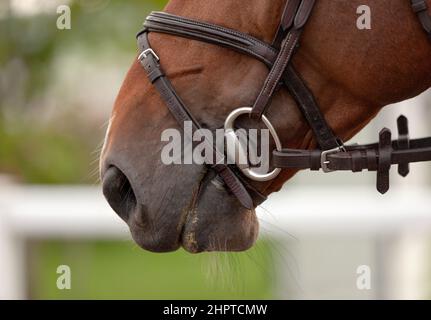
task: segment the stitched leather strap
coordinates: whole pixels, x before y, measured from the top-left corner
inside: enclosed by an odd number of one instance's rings
[[[296,13],[300,4],[300,0],[287,0],[281,19],[281,21],[275,37],[272,46],[276,48],[280,47],[283,40],[286,36],[287,33],[292,26],[296,15]]]
[[[342,143],[334,134],[323,115],[313,95],[302,79],[291,64],[283,74],[283,80],[290,93],[297,103],[303,115],[307,121],[314,134],[314,136],[321,150],[331,150],[342,145]]]
[[[283,41],[280,52],[271,70],[269,75],[266,80],[261,91],[254,104],[252,114],[251,112],[251,117],[255,119],[260,119],[267,109],[281,79],[293,55],[295,47],[298,43],[301,33],[301,31],[296,29],[291,31],[288,35]]]
[[[263,86],[263,87],[254,104],[251,116],[256,119],[260,119],[266,110],[285,71],[292,58],[299,41],[302,31],[302,29],[310,16],[316,0],[302,0],[302,1],[296,14],[293,27],[287,34],[286,38],[282,41],[281,49],[273,66]]]
[[[196,40],[202,41],[235,50],[251,56],[268,64],[272,65],[276,58],[278,51],[267,44],[253,37],[234,30],[203,22],[193,20],[177,16],[163,12],[152,12],[147,18],[144,24],[144,29],[138,36],[144,31],[163,33],[174,35]]]

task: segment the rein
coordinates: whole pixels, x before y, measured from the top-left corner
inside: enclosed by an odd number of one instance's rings
[[[235,110],[227,117],[225,125],[227,142],[239,146],[239,140],[232,132],[236,119],[243,114],[248,114],[255,119],[261,119],[270,130],[277,147],[272,156],[273,171],[264,175],[256,173],[252,168],[245,166],[232,166],[222,163],[210,166],[223,181],[226,186],[245,208],[252,209],[266,200],[266,196],[248,183],[246,178],[256,181],[270,181],[276,178],[282,169],[302,169],[321,170],[328,172],[345,170],[355,172],[366,170],[377,172],[377,190],[383,194],[389,190],[389,172],[392,165],[398,165],[398,173],[405,177],[409,172],[409,163],[427,161],[431,161],[431,138],[410,140],[407,117],[401,116],[398,120],[398,140],[392,141],[391,131],[385,128],[380,133],[378,143],[366,145],[346,145],[335,135],[325,119],[313,95],[291,63],[292,58],[299,46],[300,37],[315,5],[315,0],[288,0],[285,7],[278,30],[271,45],[246,34],[219,26],[162,12],[153,12],[147,18],[144,24],[144,28],[137,36],[140,53],[138,59],[146,72],[150,81],[157,90],[170,111],[181,126],[187,121],[192,122],[194,131],[202,128],[176,92],[160,65],[160,59],[149,43],[148,32],[154,32],[168,34],[204,42],[228,48],[257,59],[266,65],[270,71],[252,108],[242,108]],[[278,137],[269,120],[265,117],[265,113],[280,84],[284,85],[295,100],[313,132],[320,148],[313,150],[282,149]],[[431,18],[427,12],[428,7],[425,0],[412,0],[413,9],[431,40]],[[214,154],[220,155],[220,151],[213,147]]]

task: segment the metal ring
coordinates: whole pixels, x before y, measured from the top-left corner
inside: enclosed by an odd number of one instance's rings
[[[247,149],[244,150],[244,146],[242,146],[235,132],[235,122],[239,116],[246,114],[251,114],[252,108],[248,107],[245,107],[236,109],[226,118],[224,127],[225,129],[225,137],[226,141],[235,144],[235,163],[245,176],[253,180],[262,182],[269,181],[274,179],[278,176],[282,169],[277,168],[270,172],[265,174],[261,174],[256,172],[251,168],[247,165],[241,164],[237,161],[240,156],[244,156],[248,159]],[[282,145],[280,140],[275,129],[272,124],[264,114],[261,119],[265,125],[268,129],[275,142],[277,152],[278,151],[282,151]],[[228,154],[228,158],[232,155]]]

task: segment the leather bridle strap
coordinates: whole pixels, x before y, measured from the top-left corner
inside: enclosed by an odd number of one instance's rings
[[[276,151],[273,152],[273,165],[276,167],[294,169],[304,169],[319,170],[324,168],[328,171],[345,171],[360,172],[364,170],[373,171],[377,171],[377,188],[379,192],[384,193],[388,191],[389,187],[389,172],[391,165],[398,165],[398,170],[399,174],[405,177],[409,172],[408,164],[418,162],[431,161],[431,138],[409,140],[407,118],[400,116],[398,120],[398,125],[399,139],[391,142],[391,133],[389,129],[383,129],[380,134],[379,143],[364,145],[357,145],[345,146],[345,152],[328,152],[317,150],[299,150],[285,149],[280,152]]]
[[[147,74],[150,81],[155,87],[178,123],[183,127],[186,121],[191,121],[194,131],[202,128],[198,122],[191,114],[185,105],[177,94],[161,68],[159,62],[159,58],[151,48],[148,41],[147,33],[143,33],[138,38],[138,46],[142,52],[139,58],[140,62]],[[238,178],[235,173],[228,165],[222,164],[216,164],[211,166],[223,180],[228,188],[237,198],[244,207],[251,210],[256,205],[242,182]],[[211,144],[216,155],[220,152]],[[213,163],[213,159],[208,159],[208,163]],[[221,159],[224,159],[224,155],[219,155]],[[188,137],[192,142],[192,137]],[[257,190],[252,191],[257,192]]]
[[[281,79],[292,58],[302,33],[302,29],[310,16],[316,0],[302,0],[293,22],[293,27],[287,34],[282,42],[280,50],[276,60],[273,65],[260,93],[255,102],[251,114],[251,118],[260,119],[267,109]],[[281,25],[286,24],[283,28],[288,28],[291,20],[290,18],[285,21],[287,17],[282,17],[282,21]],[[287,7],[290,7],[290,1],[299,2],[295,0],[291,0],[287,2]]]
[[[346,146],[346,151],[330,154],[326,158],[328,162],[327,166],[332,171],[345,171],[360,172],[364,170],[376,171],[379,160],[379,143],[374,144],[353,146]],[[274,151],[273,165],[280,168],[299,169],[309,169],[316,171],[321,169],[321,156],[322,152],[318,150],[307,150],[285,149],[281,152]],[[392,141],[391,161],[391,165],[396,165],[427,161],[431,160],[431,138],[424,138],[420,139],[415,139],[410,141],[411,147],[407,149],[400,148],[398,140]]]
[[[276,35],[272,44],[272,46],[276,48],[280,48],[282,42],[286,36],[286,35],[292,26],[299,6],[300,4],[300,0],[287,0],[282,16],[280,24],[277,31]]]
[[[283,82],[296,102],[301,112],[312,130],[317,143],[321,150],[331,150],[343,147],[343,142],[338,138],[334,134],[321,111],[312,93],[293,66],[294,65],[289,65],[283,75]]]
[[[282,78],[285,85],[297,103],[299,108],[306,119],[313,132],[319,146],[323,150],[331,150],[339,148],[343,145],[342,141],[336,137],[324,117],[312,93],[294,68],[292,64],[289,63],[283,74]],[[273,47],[279,49],[283,40],[288,34],[294,23],[297,16],[303,12],[304,6],[298,13],[298,7],[302,2],[299,0],[287,0],[282,16],[280,25],[273,42]],[[308,15],[305,19],[309,17],[313,4],[309,3],[309,11],[305,11]],[[297,47],[300,46],[298,42]]]
[[[145,29],[138,34],[138,43],[141,53],[139,58],[151,82],[158,90],[162,98],[177,121],[183,126],[185,121],[191,121],[195,130],[202,128],[188,110],[163,72],[156,55],[148,41],[147,32],[159,32],[201,41],[225,47],[253,57],[263,62],[271,70],[252,110],[252,115],[257,118],[261,117],[267,108],[280,83],[284,84],[292,95],[310,126],[320,147],[315,150],[298,150],[287,149],[273,152],[273,166],[279,168],[323,170],[327,172],[338,170],[347,170],[358,172],[366,169],[377,172],[377,189],[383,194],[389,189],[389,172],[391,165],[398,164],[399,173],[405,177],[409,172],[409,162],[431,161],[431,138],[410,140],[408,136],[407,118],[401,116],[398,121],[399,131],[399,140],[391,142],[391,132],[387,129],[381,130],[378,144],[346,146],[335,136],[320,110],[312,93],[290,63],[304,26],[311,14],[316,0],[287,0],[277,33],[271,46],[249,35],[230,29],[161,12],[153,12],[146,20],[144,24]],[[222,163],[210,166],[217,172],[228,188],[238,199],[243,206],[249,209],[263,202],[267,198],[248,183],[236,169]],[[412,0],[413,7],[427,33],[431,35],[431,19],[427,12],[426,2],[422,0]],[[220,155],[219,151],[214,147],[214,154]]]
[[[428,6],[426,0],[411,0],[412,4],[413,10],[417,15],[424,29],[427,33],[430,40],[431,40],[431,17],[428,13]]]
[[[144,24],[145,29],[137,36],[144,32],[155,32],[168,34],[205,42],[224,47],[255,58],[264,63],[268,68],[272,68],[278,55],[279,50],[262,41],[251,36],[237,31],[207,23],[193,20],[181,17],[162,12],[152,12],[147,18]],[[332,150],[343,144],[339,141],[326,121],[315,100],[314,96],[291,64],[289,64],[283,74],[282,77],[283,82],[297,103],[299,108],[313,131],[316,141],[322,150]],[[292,19],[282,17],[286,28],[290,27],[289,21],[293,21],[294,15]],[[289,0],[285,8],[291,8],[294,0]]]
[[[146,19],[144,23],[144,29],[136,36],[138,37],[145,32],[152,32],[163,33],[208,43],[227,48],[248,55],[257,59],[269,66],[272,66],[278,54],[278,50],[273,48],[264,42],[246,34],[234,30],[204,22],[197,21],[163,12],[152,12]]]
[[[407,149],[400,148],[399,141],[394,141],[384,145],[387,148],[382,148],[383,144],[379,143],[367,145],[355,146],[346,146],[346,151],[326,155],[325,159],[327,168],[331,171],[345,171],[360,172],[364,170],[373,171],[378,171],[378,174],[383,174],[389,172],[390,165],[399,165],[399,173],[405,177],[406,172],[402,173],[401,168],[409,163],[422,162],[431,160],[431,138],[424,138],[410,141],[411,147]],[[305,169],[318,170],[322,168],[322,152],[318,150],[292,150],[286,149],[281,152],[275,151],[273,155],[273,165],[280,168],[297,169]],[[378,175],[377,188],[379,192],[384,193],[389,189],[389,180],[381,180]],[[385,158],[387,159],[387,165],[382,168],[380,166]],[[387,131],[383,131],[384,135],[391,135]]]

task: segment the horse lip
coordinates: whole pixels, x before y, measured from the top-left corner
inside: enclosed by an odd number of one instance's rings
[[[183,222],[181,225],[181,230],[180,234],[179,243],[189,252],[185,245],[185,241],[189,242],[190,232],[186,234],[185,230],[187,225],[193,222],[194,219],[190,219],[193,215],[197,216],[197,205],[199,200],[199,196],[201,193],[203,187],[203,183],[209,172],[210,171],[206,168],[202,175],[202,176],[197,185],[194,192],[188,207],[186,208],[185,213],[183,218]],[[196,242],[195,240],[192,242]],[[197,242],[196,245],[197,247]]]

